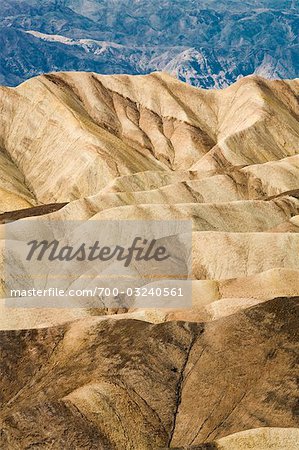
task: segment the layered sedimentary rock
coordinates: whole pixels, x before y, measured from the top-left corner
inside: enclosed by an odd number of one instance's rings
[[[295,428],[288,428],[284,429],[280,428],[258,428],[260,429],[249,430],[233,434],[210,443],[196,446],[185,446],[180,448],[176,448],[176,450],[245,450],[249,449],[258,450],[269,450],[274,448],[281,450],[295,450],[298,448],[299,430]]]
[[[269,81],[256,77],[245,78],[223,91],[206,91],[190,87],[164,74],[157,73],[147,76],[102,76],[91,73],[61,73],[37,77],[15,88],[0,88],[0,208],[1,238],[5,236],[5,222],[32,220],[165,220],[186,219],[192,221],[192,308],[184,309],[96,309],[80,307],[80,299],[73,299],[78,308],[58,309],[8,308],[3,298],[0,305],[1,348],[3,353],[0,448],[106,449],[207,448],[239,449],[246,448],[295,448],[298,424],[296,355],[298,351],[297,309],[299,292],[299,128],[298,81]],[[5,242],[1,240],[1,261]],[[6,284],[2,276],[1,293]]]
[[[19,448],[114,449],[156,449],[166,447],[174,448],[186,445],[200,445],[249,428],[272,427],[293,428],[298,425],[296,404],[297,390],[296,346],[298,342],[298,298],[280,298],[248,309],[241,313],[211,323],[170,322],[156,325],[134,320],[101,320],[97,318],[84,319],[67,325],[39,330],[1,332],[1,357],[4,361],[1,380],[1,427],[0,444],[3,449]],[[219,448],[242,448],[242,440],[246,449],[247,434],[243,437],[231,438],[231,446]],[[287,438],[291,443],[294,430],[290,434]],[[260,443],[268,439],[262,434]],[[273,438],[277,445],[282,440]]]
[[[2,223],[38,216],[56,220],[189,219],[193,225],[193,275],[194,279],[193,304],[200,309],[200,316],[206,320],[206,305],[222,299],[244,299],[243,303],[298,294],[296,279],[299,261],[297,257],[299,221],[298,184],[299,175],[298,142],[298,81],[267,81],[257,77],[249,77],[222,91],[205,91],[190,87],[165,74],[157,73],[147,76],[103,76],[91,73],[60,73],[34,78],[14,89],[1,88],[1,128],[0,132],[3,163],[1,182],[4,194],[0,219]],[[49,310],[45,320],[33,321],[35,326],[56,323],[57,315]],[[2,316],[2,327],[9,327],[9,314],[4,308]],[[234,287],[227,295],[219,284],[227,282]],[[60,316],[70,318],[85,313],[80,311]],[[206,288],[207,281],[213,285],[212,292]],[[23,318],[19,327],[27,326]]]
[[[190,87],[164,74],[153,74],[149,76],[103,76],[85,73],[66,73],[41,76],[24,83],[15,89],[1,88],[1,147],[6,166],[11,166],[16,171],[14,185],[9,188],[3,177],[2,184],[13,192],[18,189],[18,180],[37,202],[47,203],[68,201],[97,194],[116,178],[151,171],[140,180],[140,191],[153,190],[179,181],[200,180],[204,191],[211,191],[214,179],[206,179],[216,175],[215,183],[224,189],[214,189],[216,203],[223,191],[238,191],[227,201],[265,197],[296,189],[298,130],[298,81],[268,81],[255,77],[245,78],[224,91],[205,91]],[[271,188],[271,181],[279,176],[282,180]],[[19,195],[26,196],[20,187]],[[270,164],[263,169],[264,162]],[[268,171],[272,175],[267,179]],[[205,189],[205,182],[210,186]]]

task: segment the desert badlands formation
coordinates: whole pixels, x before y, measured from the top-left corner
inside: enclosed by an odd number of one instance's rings
[[[0,306],[1,395],[0,448],[4,450],[55,449],[149,450],[154,449],[299,450],[298,361],[299,238],[299,80],[268,81],[256,76],[244,78],[224,90],[207,91],[192,87],[162,73],[140,76],[107,76],[78,72],[43,75],[28,81],[15,88],[0,87],[0,218],[3,256],[6,224],[14,221],[65,220],[192,220],[192,308],[174,309],[10,308],[3,297]],[[5,293],[5,278],[1,276],[2,297]]]

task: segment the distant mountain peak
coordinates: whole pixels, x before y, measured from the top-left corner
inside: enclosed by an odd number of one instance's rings
[[[298,4],[290,0],[231,1],[221,0],[165,0],[162,5],[159,0],[102,0],[46,0],[42,2],[35,0],[4,1],[0,4],[0,43],[1,49],[0,80],[2,84],[15,85],[32,76],[51,71],[68,70],[94,71],[105,74],[121,73],[144,74],[157,70],[168,72],[189,83],[206,88],[222,88],[247,75],[257,73],[269,78],[295,78],[299,72],[299,47],[297,33],[299,18]]]

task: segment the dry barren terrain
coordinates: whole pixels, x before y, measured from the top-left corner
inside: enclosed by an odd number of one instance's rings
[[[5,224],[15,221],[66,220],[192,220],[192,308],[97,310],[80,307],[67,309],[8,308],[3,297],[0,306],[1,396],[0,448],[4,450],[61,449],[149,450],[158,448],[245,450],[294,450],[299,449],[298,368],[299,228],[299,80],[269,81],[259,77],[248,77],[223,90],[207,91],[191,87],[161,72],[145,76],[108,76],[76,72],[44,75],[30,80],[15,88],[0,87],[0,202],[1,256],[5,245]],[[5,280],[2,275],[1,288],[4,294]]]

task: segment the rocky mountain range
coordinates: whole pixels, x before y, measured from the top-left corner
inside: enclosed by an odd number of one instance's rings
[[[90,0],[1,0],[0,9],[0,83],[13,86],[35,75],[62,70],[81,70],[109,74],[117,73],[144,74],[155,71],[165,71],[193,85],[208,88],[218,88],[227,86],[243,76],[255,73],[267,78],[296,78],[299,72],[298,39],[299,16],[298,3],[294,0],[250,0],[246,1],[182,0],[108,0],[102,1]]]
[[[21,297],[12,305],[4,297],[0,304],[0,411],[0,446],[2,450],[53,449],[156,450],[160,449],[297,450],[299,435],[298,392],[299,206],[299,104],[299,79],[270,81],[258,76],[245,77],[224,90],[197,89],[162,72],[148,75],[103,75],[81,72],[67,72],[37,76],[14,88],[0,87],[0,136],[1,266],[5,257],[5,228],[11,223],[38,225],[41,220],[70,221],[187,220],[192,220],[192,308],[136,308],[118,309],[82,307],[77,297],[72,308],[36,308],[23,306],[28,299]],[[22,278],[28,286],[34,281],[23,264]],[[11,256],[6,262],[6,271],[21,263]],[[1,269],[2,298],[6,295],[6,277]],[[88,280],[89,285],[97,281],[95,275]]]

